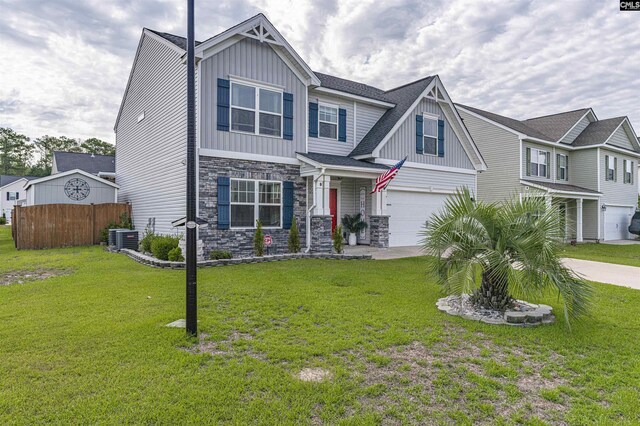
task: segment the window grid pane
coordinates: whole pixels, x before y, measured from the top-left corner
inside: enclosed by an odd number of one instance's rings
[[[255,111],[244,110],[232,108],[231,120],[232,124],[232,129],[240,131],[245,132],[255,133]]]
[[[425,154],[429,154],[436,155],[437,153],[437,139],[433,137],[424,137],[424,152]]]
[[[328,123],[320,122],[319,125],[319,136],[322,137],[326,138],[337,139],[337,125]]]
[[[259,118],[259,133],[263,135],[277,136],[281,136],[281,116],[261,112]]]
[[[423,132],[424,136],[428,136],[430,137],[437,138],[438,127],[438,123],[437,120],[425,117],[423,120],[424,125],[423,128]]]
[[[255,109],[255,89],[254,87],[233,83],[232,86],[232,105],[251,109]]]
[[[260,89],[259,94],[260,110],[262,111],[280,114],[282,107],[282,97],[281,93],[268,90],[264,89]]]
[[[319,120],[325,122],[337,124],[338,120],[338,109],[336,108],[320,105],[319,108]]]

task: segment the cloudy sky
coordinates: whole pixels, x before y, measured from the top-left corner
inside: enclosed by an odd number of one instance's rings
[[[196,38],[203,40],[259,12],[264,13],[313,69],[387,89],[432,74],[439,73],[453,100],[517,118],[524,118],[591,106],[599,118],[627,115],[640,134],[640,12],[620,12],[617,1],[578,0],[574,1],[381,0],[258,0],[214,1],[196,0]],[[185,0],[0,0],[0,127],[11,127],[34,138],[44,134],[84,138],[95,136],[113,142],[115,138],[112,130],[142,27],[185,35]]]

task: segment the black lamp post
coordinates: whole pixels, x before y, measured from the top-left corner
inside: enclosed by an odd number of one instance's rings
[[[194,27],[194,0],[187,0],[187,180],[186,203],[186,330],[188,335],[197,336],[197,281],[196,236],[196,196],[195,155],[196,147],[195,118],[195,50]]]

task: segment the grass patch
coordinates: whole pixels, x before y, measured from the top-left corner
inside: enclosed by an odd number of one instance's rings
[[[579,259],[634,266],[640,267],[640,244],[618,245],[589,243],[585,243],[574,246],[566,245],[560,256]]]
[[[0,227],[0,274],[30,270],[64,270],[69,274],[0,287],[0,424],[68,423],[151,424],[223,423],[242,424],[399,424],[403,423],[526,424],[554,423],[583,424],[637,423],[640,418],[640,354],[636,346],[640,330],[640,291],[597,283],[592,319],[567,330],[560,321],[553,326],[521,329],[491,326],[441,314],[434,306],[441,290],[425,273],[425,262],[419,258],[384,261],[299,260],[199,270],[199,339],[186,339],[184,330],[164,327],[168,323],[184,316],[185,271],[163,270],[139,265],[123,255],[109,253],[98,247],[16,252],[12,247],[8,228]],[[322,381],[302,381],[299,374],[307,368],[329,373]],[[553,299],[544,301],[558,307]]]

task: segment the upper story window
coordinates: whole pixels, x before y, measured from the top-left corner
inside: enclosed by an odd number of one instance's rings
[[[244,132],[262,135],[280,137],[282,136],[282,92],[260,87],[235,82],[231,82],[231,129],[235,131]]]
[[[633,184],[633,170],[634,162],[626,159],[622,162],[624,162],[624,184],[628,183]]]
[[[565,181],[568,180],[568,159],[567,155],[563,154],[557,154],[557,174],[556,179]]]
[[[617,181],[617,158],[609,156],[610,155],[605,155],[605,175],[607,181]]]
[[[427,116],[423,116],[423,122],[424,154],[433,155],[437,155],[437,149],[438,127],[438,118]]]
[[[533,148],[527,148],[529,155],[529,166],[528,168],[530,176],[548,177],[549,153],[545,151]]]
[[[19,199],[19,192],[7,192],[7,201],[14,201]]]
[[[319,124],[318,133],[319,137],[337,140],[338,138],[338,107],[322,104],[318,104],[318,120]]]
[[[263,227],[272,228],[281,226],[282,204],[282,183],[277,181],[268,181],[237,179],[231,179],[230,184],[230,205],[231,209],[230,224],[232,228],[254,228],[258,219],[262,222]]]

